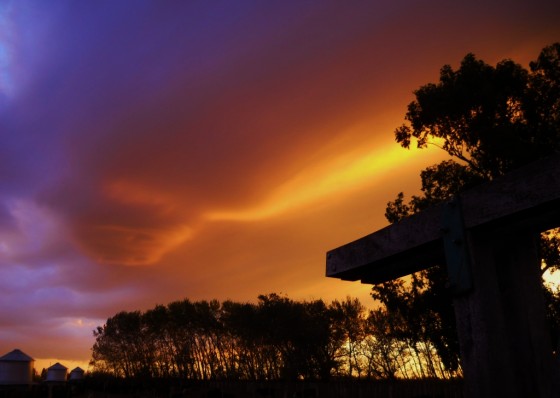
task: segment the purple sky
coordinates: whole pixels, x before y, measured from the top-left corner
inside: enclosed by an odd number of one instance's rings
[[[552,1],[451,2],[447,1],[363,1],[348,3],[337,1],[235,1],[218,3],[203,1],[54,1],[0,0],[0,312],[0,356],[16,347],[38,359],[87,361],[93,344],[92,330],[120,310],[144,309],[184,298],[253,301],[259,293],[282,292],[295,299],[360,297],[367,305],[369,286],[324,278],[326,251],[387,225],[383,217],[385,204],[400,191],[415,193],[420,169],[444,157],[439,151],[405,151],[393,142],[393,129],[401,124],[414,88],[437,79],[440,66],[449,63],[456,66],[468,51],[493,64],[506,57],[527,65],[544,46],[560,39],[560,2]]]

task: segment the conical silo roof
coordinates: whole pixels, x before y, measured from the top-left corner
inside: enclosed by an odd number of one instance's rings
[[[68,368],[61,364],[57,362],[58,363],[56,363],[48,368],[48,370],[67,370]]]
[[[4,356],[0,357],[0,361],[11,362],[29,362],[34,361],[34,359],[20,350],[18,349],[14,349],[14,350],[4,355]]]

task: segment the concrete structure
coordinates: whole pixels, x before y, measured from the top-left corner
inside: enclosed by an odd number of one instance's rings
[[[560,156],[556,155],[524,167],[463,192],[452,201],[428,208],[401,221],[329,252],[327,256],[327,276],[350,280],[360,280],[365,283],[382,283],[432,266],[446,264],[448,271],[449,287],[454,294],[453,302],[461,351],[461,363],[465,377],[465,397],[535,397],[546,398],[560,396],[558,391],[553,391],[553,359],[542,291],[541,264],[538,248],[538,232],[560,227]]]
[[[1,357],[0,358],[0,385],[30,385],[32,381],[34,363],[34,359],[18,349],[15,349]]]
[[[67,376],[67,370],[69,369],[58,362],[51,366],[47,369],[47,373],[45,381],[48,382],[66,382]]]

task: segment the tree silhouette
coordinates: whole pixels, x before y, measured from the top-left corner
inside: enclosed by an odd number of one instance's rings
[[[297,301],[274,293],[259,296],[257,303],[180,300],[165,305],[158,305],[146,311],[122,311],[107,319],[106,323],[95,330],[91,364],[96,373],[145,382],[149,379],[208,380],[328,380],[334,377],[353,378],[412,378],[427,375],[437,377],[449,377],[453,374],[442,372],[441,360],[435,352],[427,352],[420,339],[414,340],[406,332],[403,316],[389,311],[368,312],[358,299],[347,298],[327,304],[321,300]],[[423,374],[413,370],[411,364],[431,362],[434,371]]]
[[[416,99],[409,104],[404,124],[395,130],[395,139],[401,146],[408,148],[415,143],[419,149],[434,144],[446,151],[452,158],[421,171],[422,195],[413,197],[406,203],[403,192],[399,193],[394,201],[388,203],[385,215],[388,221],[393,223],[435,204],[448,200],[470,186],[492,179],[522,165],[560,152],[560,42],[543,48],[536,62],[531,62],[529,71],[510,60],[503,60],[494,67],[478,59],[472,53],[464,57],[457,71],[446,65],[441,69],[439,82],[425,85],[414,92]],[[395,281],[373,287],[372,295],[390,311],[398,311],[408,321],[410,335],[415,339],[422,337],[434,346],[447,369],[456,370],[459,366],[459,355],[452,299],[446,287],[446,273],[442,267],[434,267],[411,276],[409,287]],[[557,269],[560,265],[560,240],[556,230],[542,234],[541,253],[543,260],[543,271]],[[547,290],[546,298],[552,330],[558,333],[559,327],[553,312],[560,308],[558,295]]]
[[[536,61],[531,63],[529,71],[510,60],[504,60],[493,67],[478,59],[472,54],[466,55],[457,71],[453,70],[448,64],[441,69],[439,83],[425,85],[414,92],[416,100],[410,103],[405,118],[407,122],[395,131],[396,142],[408,149],[414,140],[420,149],[430,144],[438,145],[454,158],[460,161],[473,173],[485,179],[489,179],[534,160],[556,153],[560,148],[560,42],[544,48]]]

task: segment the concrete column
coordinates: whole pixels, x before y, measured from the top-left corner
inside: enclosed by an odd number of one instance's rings
[[[537,234],[521,233],[508,235],[471,232],[469,236],[473,290],[454,299],[462,361],[465,377],[465,397],[532,397],[547,398],[551,397],[552,354],[549,331],[546,324],[540,272],[540,260],[537,249]]]

